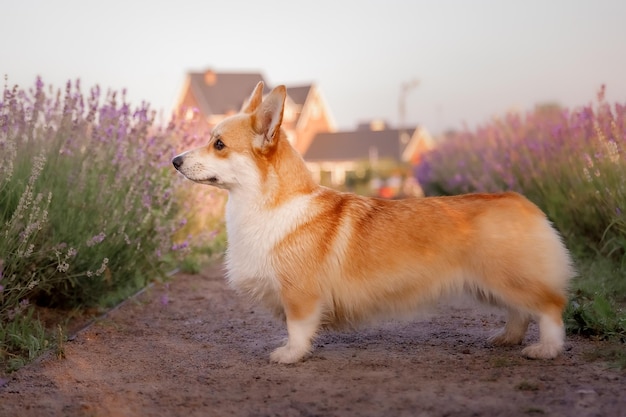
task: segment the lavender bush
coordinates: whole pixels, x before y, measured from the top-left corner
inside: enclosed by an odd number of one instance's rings
[[[456,194],[470,192],[492,192],[510,190],[522,193],[540,206],[563,235],[567,244],[575,253],[580,265],[581,275],[572,291],[580,296],[574,307],[584,301],[596,304],[595,312],[604,311],[603,316],[614,314],[613,328],[626,329],[626,315],[619,319],[619,312],[599,306],[626,301],[626,281],[623,277],[626,272],[626,179],[626,105],[617,103],[612,105],[604,101],[604,86],[598,94],[597,102],[574,110],[562,109],[556,106],[538,108],[524,115],[512,113],[483,125],[472,131],[465,131],[440,144],[436,149],[425,155],[423,161],[415,170],[415,175],[428,194]]]
[[[172,197],[174,183],[180,179],[170,167],[170,159],[175,152],[172,145],[183,134],[181,125],[173,122],[163,129],[154,125],[155,114],[145,102],[134,109],[126,102],[124,91],[103,93],[97,85],[84,95],[79,82],[67,83],[64,91],[55,90],[37,79],[35,86],[27,91],[5,86],[0,102],[0,360],[22,349],[15,341],[21,337],[8,330],[28,317],[30,305],[36,304],[66,308],[114,302],[136,290],[150,280],[163,274],[173,253],[186,247],[182,242],[173,243],[172,237],[185,222]]]

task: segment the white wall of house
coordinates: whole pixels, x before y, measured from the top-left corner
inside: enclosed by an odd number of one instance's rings
[[[342,185],[345,181],[347,172],[356,170],[356,162],[352,161],[336,161],[334,162],[323,162],[319,163],[315,162],[307,162],[307,166],[312,173],[315,180],[319,183],[323,172],[328,172],[330,176],[331,185]]]

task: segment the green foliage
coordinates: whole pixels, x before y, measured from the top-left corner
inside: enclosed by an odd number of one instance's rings
[[[201,240],[195,245],[191,249],[180,262],[180,270],[185,273],[196,274],[201,272],[202,268],[210,264],[222,256],[226,248],[226,232],[223,222],[213,231],[209,234],[208,239]]]
[[[33,317],[34,308],[26,308],[12,320],[4,322],[0,321],[0,363],[4,363],[4,367],[8,372],[18,369],[28,361],[35,358],[48,347],[49,342],[46,337],[45,330],[40,322]]]
[[[597,293],[587,296],[578,291],[569,304],[566,319],[567,328],[572,332],[592,336],[600,336],[604,338],[617,337],[626,338],[626,315],[616,306],[614,302],[608,299],[602,293]]]
[[[618,342],[610,343],[599,346],[592,350],[585,352],[585,356],[590,360],[601,360],[609,363],[609,366],[624,370],[626,368],[626,349],[624,349],[623,342]]]

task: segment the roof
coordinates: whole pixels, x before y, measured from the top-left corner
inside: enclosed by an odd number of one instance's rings
[[[380,159],[389,158],[400,160],[405,146],[400,144],[400,136],[401,130],[397,129],[386,129],[388,130],[375,131],[369,130],[320,133],[316,135],[304,156],[305,160],[310,162],[323,161],[335,161],[358,160],[370,159],[371,153],[375,152],[376,157]],[[413,129],[405,129],[409,134],[415,131],[414,127]]]
[[[248,97],[259,81],[264,81],[263,76],[259,73],[218,73],[211,71],[196,73],[189,73],[189,85],[195,96],[201,111],[206,115],[215,114],[226,114],[232,111],[239,111]],[[270,92],[266,84],[264,92]]]
[[[287,87],[287,94],[296,105],[302,106],[305,102],[311,89],[311,85],[304,85],[306,86]]]

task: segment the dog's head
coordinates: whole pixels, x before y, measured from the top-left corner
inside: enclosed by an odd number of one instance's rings
[[[213,129],[208,145],[179,154],[172,161],[174,167],[186,177],[193,181],[214,186],[232,191],[238,187],[252,186],[257,187],[263,171],[262,161],[267,159],[273,154],[280,139],[280,132],[286,95],[285,86],[278,86],[263,100],[263,82],[259,82],[248,100],[244,105],[240,113],[224,120]]]

